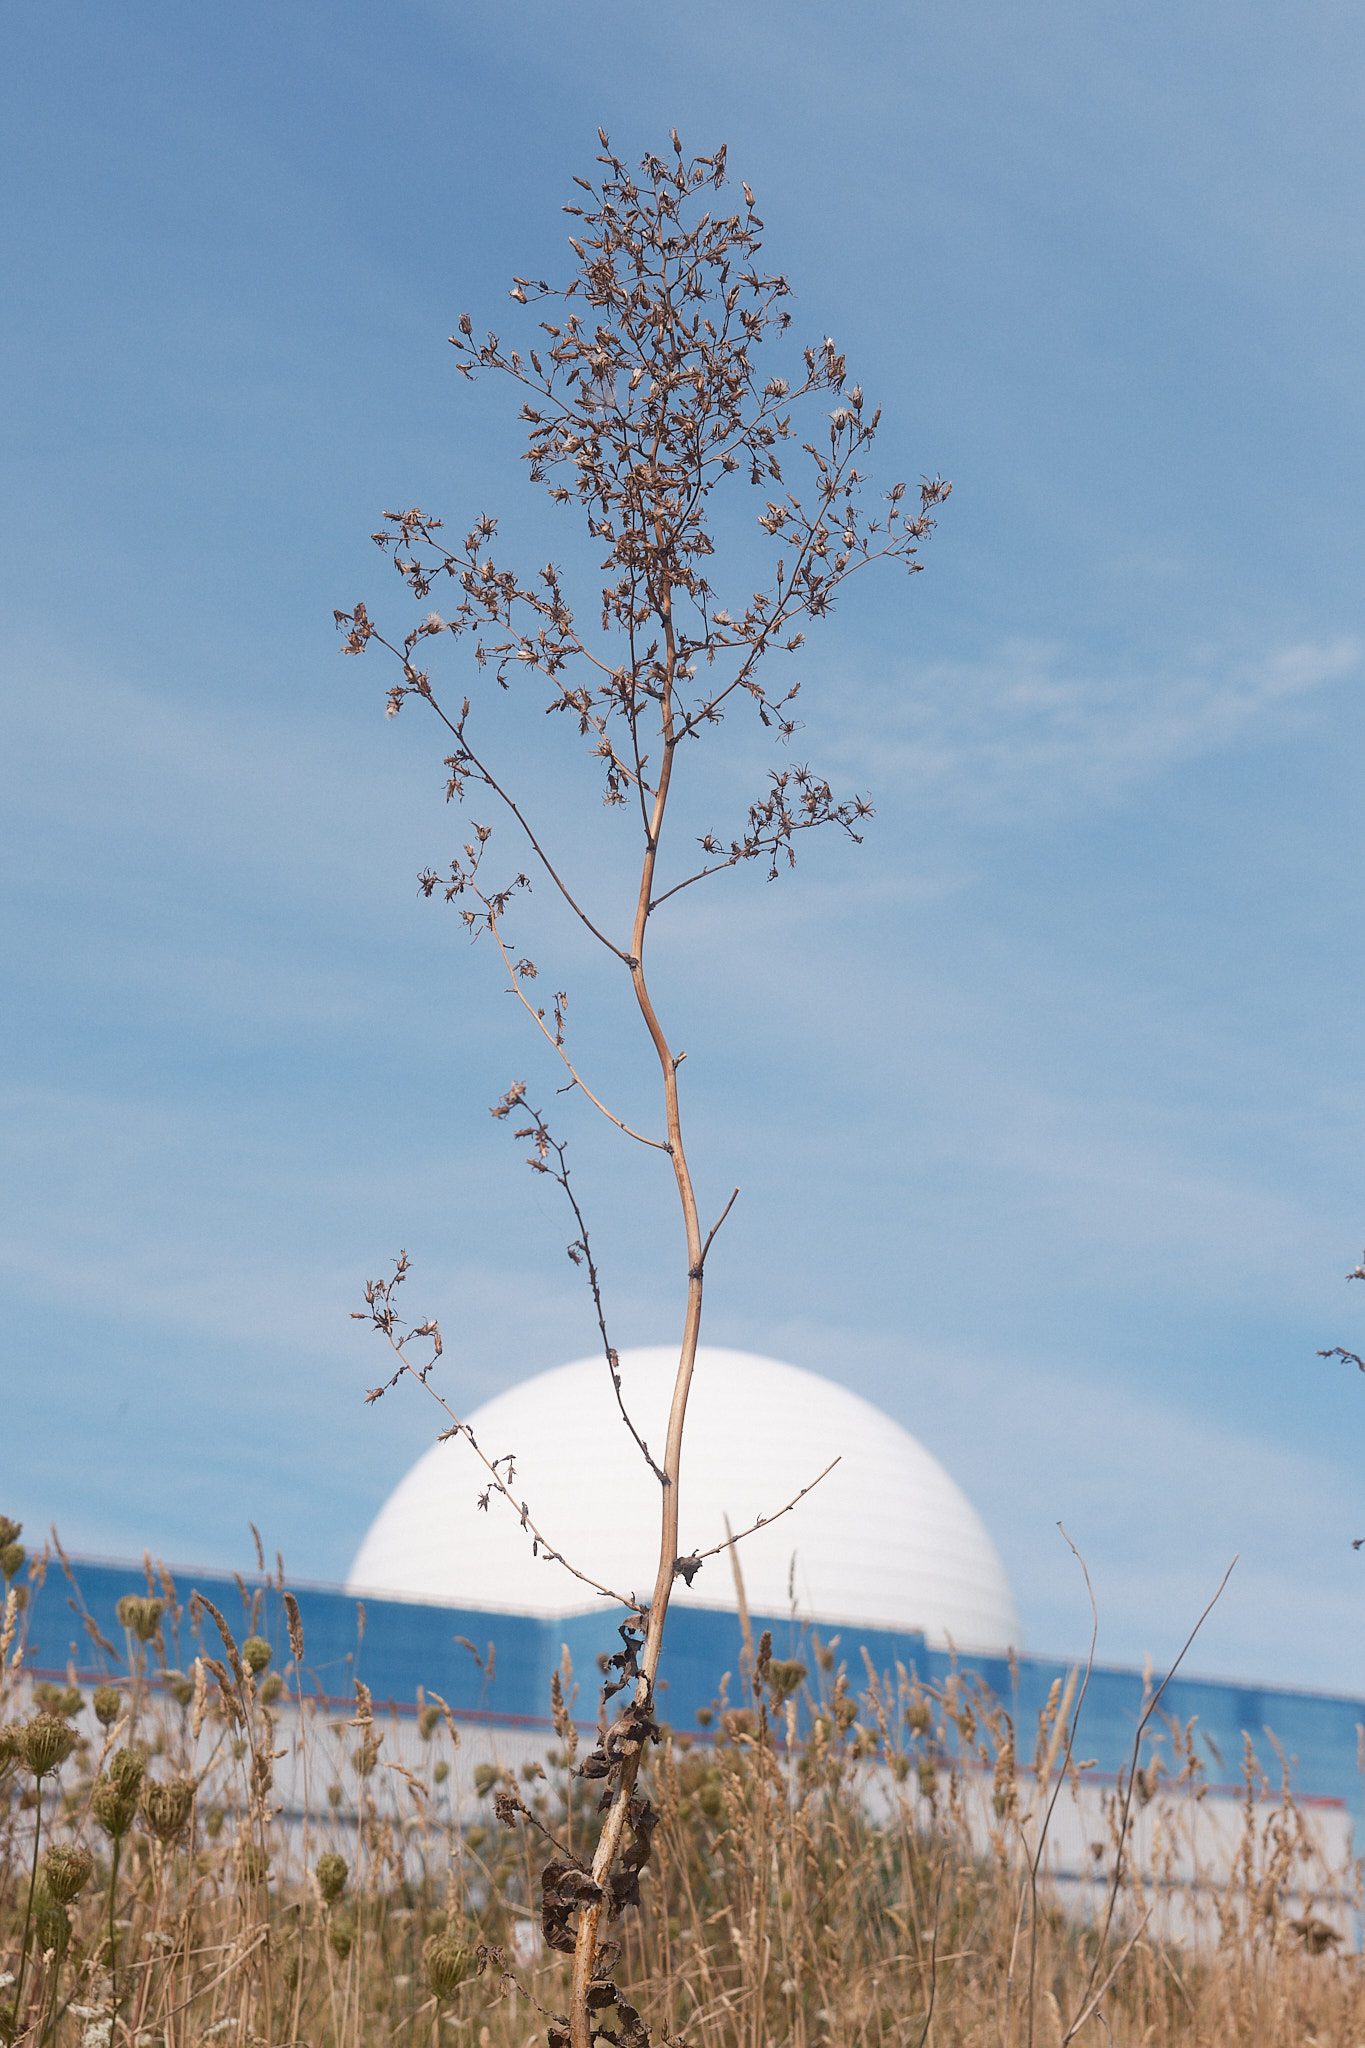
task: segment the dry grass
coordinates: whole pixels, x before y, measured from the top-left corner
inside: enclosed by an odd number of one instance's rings
[[[854,1682],[814,1646],[811,1673],[755,1653],[756,1678],[702,1736],[667,1735],[640,1778],[658,1816],[640,1900],[611,1930],[625,1945],[616,1976],[656,2040],[681,2036],[698,2048],[918,2048],[918,2044],[1203,2043],[1256,2048],[1365,2041],[1365,1992],[1357,1959],[1331,1931],[1354,1915],[1356,1871],[1328,1869],[1289,1793],[1273,1796],[1251,1760],[1241,1812],[1224,1805],[1222,1851],[1199,1851],[1209,1814],[1194,1748],[1173,1731],[1179,1769],[1163,1785],[1088,1791],[1068,1761],[1071,1700],[1055,1698],[1022,1756],[1007,1716],[965,1676],[929,1692],[906,1673]],[[274,1674],[254,1641],[202,1610],[181,1617],[199,1652],[183,1676],[165,1668],[170,1616],[142,1596],[125,1604],[126,1642],[102,1691],[33,1686],[22,1674],[22,1613],[9,1602],[0,1775],[0,1956],[8,2038],[34,2048],[248,2048],[408,2048],[530,2048],[564,2010],[569,1963],[539,1938],[540,1877],[550,1831],[577,1856],[593,1847],[597,1786],[575,1774],[578,1734],[560,1704],[555,1745],[513,1767],[471,1758],[479,1737],[427,1701],[416,1718],[375,1717],[362,1688],[351,1711],[299,1695],[297,1661]],[[1061,1886],[1035,1848],[1054,1792],[1052,1834],[1101,1831],[1091,1886]],[[631,2048],[630,2006],[604,2016],[603,2037]],[[90,1873],[67,1905],[53,1894],[79,1879],[89,1850]],[[38,1779],[33,1764],[71,1748]]]

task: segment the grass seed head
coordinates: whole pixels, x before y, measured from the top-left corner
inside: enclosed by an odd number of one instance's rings
[[[291,1650],[296,1663],[301,1664],[304,1656],[304,1637],[300,1613],[297,1601],[292,1592],[286,1591],[283,1596],[286,1614]]]
[[[255,1675],[259,1676],[269,1666],[273,1652],[270,1643],[261,1636],[253,1634],[242,1643],[240,1652],[242,1660]]]

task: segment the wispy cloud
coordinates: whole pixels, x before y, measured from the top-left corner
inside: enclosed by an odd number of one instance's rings
[[[1257,660],[1234,661],[1207,651],[1192,653],[1155,671],[1091,669],[1062,644],[1012,640],[981,661],[944,662],[909,670],[874,691],[849,690],[848,701],[869,710],[835,747],[847,763],[884,785],[891,776],[953,808],[986,813],[1003,822],[1114,797],[1165,768],[1279,731],[1336,685],[1359,673],[1365,648],[1357,637],[1287,644]]]
[[[291,911],[329,909],[341,899],[375,913],[392,907],[397,887],[419,867],[425,844],[411,814],[414,777],[410,751],[393,743],[376,712],[369,731],[359,730],[354,714],[311,715],[307,699],[282,706],[133,681],[114,664],[12,644],[0,652],[4,667],[26,684],[14,689],[6,761],[6,815],[25,869],[33,871],[44,856],[43,881],[78,898],[137,902],[149,888],[202,903],[286,900]],[[430,772],[422,788],[439,786]]]
[[[1358,1490],[1346,1465],[1257,1435],[1249,1408],[1231,1405],[1222,1421],[1155,1394],[1140,1378],[1125,1383],[1042,1361],[923,1343],[902,1334],[878,1339],[857,1328],[793,1323],[784,1328],[713,1333],[713,1341],[763,1343],[815,1370],[837,1373],[892,1413],[942,1459],[985,1518],[1007,1563],[1031,1648],[1075,1653],[1088,1635],[1089,1612],[1083,1581],[1057,1526],[1061,1521],[1089,1562],[1100,1610],[1100,1656],[1116,1662],[1173,1655],[1235,1554],[1237,1569],[1191,1660],[1191,1668],[1282,1683],[1354,1689],[1359,1681],[1353,1634],[1341,1622],[1365,1603],[1361,1564],[1350,1540],[1363,1531]]]

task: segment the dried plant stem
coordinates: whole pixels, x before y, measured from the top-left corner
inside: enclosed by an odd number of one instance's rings
[[[114,2024],[118,2024],[119,1994],[118,1990],[115,1906],[121,1847],[121,1838],[117,1835],[113,1839],[108,1895],[108,1930],[111,2004]]]
[[[163,1844],[157,1843],[153,1848],[155,1863],[153,1906],[149,1943],[154,1950],[155,1940],[160,1931],[163,1906],[165,1850]],[[152,1956],[151,1956],[138,1984],[131,2026],[132,2035],[135,2041],[142,2030],[146,2016],[147,2003],[152,1991]]]
[[[58,1955],[53,1958],[52,1986],[46,2014],[41,2026],[39,2036],[40,2048],[55,2031],[58,2015],[58,2008],[62,1968],[62,1957]]]
[[[696,1199],[684,1145],[678,1091],[678,1065],[656,1013],[646,981],[643,958],[655,868],[671,782],[675,751],[672,698],[676,659],[671,614],[666,616],[667,690],[663,706],[664,755],[647,834],[632,941],[632,981],[638,1005],[658,1057],[663,1084],[668,1145],[682,1212],[688,1262],[686,1307],[679,1361],[670,1404],[660,1497],[660,1537],[656,1578],[648,1614],[635,1702],[647,1712],[652,1704],[665,1623],[678,1562],[679,1488],[684,1427],[702,1317],[704,1274],[704,1253]],[[595,1902],[584,1907],[578,1925],[574,1957],[570,2011],[571,2048],[591,2048],[593,2028],[587,1996],[595,1965],[602,1903]],[[638,1773],[641,1751],[637,1749],[621,1769],[592,1865],[593,1880],[602,1887],[616,1862]]]
[[[1128,1768],[1118,1828],[1114,1875],[1110,1886],[1100,1940],[1085,1987],[1082,2013],[1071,2022],[1063,2037],[1062,2048],[1073,2038],[1098,2001],[1087,2002],[1106,1947],[1120,1891],[1127,1848],[1132,1799],[1140,1760],[1143,1735],[1167,1688],[1207,1618],[1221,1597],[1239,1557],[1234,1556],[1213,1595],[1196,1621],[1179,1652],[1139,1719]]]
[[[41,1829],[41,1779],[38,1779],[38,1794],[34,1808],[34,1841],[20,1951],[19,1967],[14,2006],[16,2024],[22,2018],[22,2004],[28,1956],[29,1939],[32,1923],[34,1898],[36,1893]]]
[[[1056,1806],[1072,1757],[1076,1733],[1093,1672],[1098,1635],[1098,1608],[1086,1561],[1060,1521],[1057,1526],[1080,1566],[1084,1580],[1091,1613],[1091,1630],[1084,1675],[1074,1710],[1068,1714],[1067,1699],[1062,1700],[1060,1719],[1065,1725],[1065,1747],[1061,1769],[1056,1772],[1036,1845],[1029,1860],[1029,1885],[1030,1935],[1027,1998],[1027,2048],[1034,2048],[1038,1928],[1038,1879],[1047,1838]],[[1014,1957],[1011,1951],[1011,1975]]]

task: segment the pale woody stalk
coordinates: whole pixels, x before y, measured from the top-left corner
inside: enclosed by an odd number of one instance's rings
[[[794,862],[797,833],[831,824],[856,841],[872,808],[863,797],[840,798],[804,764],[774,769],[736,831],[702,834],[696,869],[660,878],[659,861],[682,749],[713,736],[744,700],[784,743],[796,735],[795,680],[772,692],[763,665],[770,652],[794,654],[848,577],[874,560],[892,559],[912,573],[947,484],[926,480],[911,518],[899,483],[868,513],[859,462],[878,430],[831,339],[804,350],[798,380],[760,376],[752,358],[767,334],[788,328],[786,279],[756,269],[762,225],[746,185],[743,209],[727,216],[703,210],[706,193],[725,186],[725,151],[686,163],[675,133],[671,162],[647,156],[636,179],[602,138],[600,185],[577,179],[588,200],[573,248],[579,271],[565,289],[516,278],[511,295],[521,306],[563,301],[562,325],[542,320],[546,355],[475,343],[467,315],[452,340],[464,374],[496,369],[523,387],[530,473],[561,505],[577,498],[605,552],[599,639],[579,629],[553,562],[526,581],[492,557],[497,522],[483,516],[457,549],[445,545],[439,521],[418,510],[388,515],[376,538],[420,601],[443,578],[460,593],[450,620],[433,611],[399,641],[384,637],[363,604],[336,615],[352,655],[377,640],[399,659],[402,677],[387,693],[390,716],[412,695],[425,700],[452,735],[447,798],[481,787],[506,810],[571,914],[626,970],[662,1076],[663,1136],[634,1129],[591,1088],[566,1045],[567,996],[558,990],[548,1011],[527,993],[539,974],[507,938],[508,909],[530,882],[523,873],[496,887],[483,879],[492,828],[480,822],[446,876],[424,872],[422,890],[456,902],[470,936],[491,935],[516,992],[579,1090],[623,1133],[670,1158],[682,1216],[686,1277],[681,1342],[661,1464],[629,1418],[587,1233],[560,1142],[528,1104],[534,1169],[552,1174],[570,1201],[579,1233],[568,1254],[585,1265],[621,1416],[661,1487],[658,1562],[650,1601],[636,1604],[644,1638],[620,1669],[634,1684],[634,1703],[597,1763],[609,1800],[590,1875],[571,1857],[560,1867],[574,1887],[545,1916],[577,1913],[569,2030],[574,2048],[590,2048],[590,1983],[598,2007],[614,1998],[600,1944],[602,1916],[620,1914],[648,1851],[649,1815],[621,1863],[643,1747],[653,1736],[652,1707],[672,1584],[702,1561],[680,1553],[680,1474],[687,1405],[700,1334],[706,1257],[735,1195],[705,1237],[684,1141],[675,1053],[652,1000],[644,963],[650,919],[675,894],[725,869],[761,859],[771,879]],[[538,676],[550,687],[542,708],[568,717],[602,768],[608,806],[638,808],[642,847],[629,942],[617,942],[548,851],[528,797],[510,789],[473,732],[470,698],[448,715],[418,654],[445,634],[470,638],[477,671],[491,666],[501,686]],[[709,518],[715,486],[736,473],[761,495],[756,524],[780,549],[769,585],[729,610],[710,580],[724,554]],[[395,1319],[392,1291],[408,1274],[402,1257],[391,1279],[367,1287],[367,1313],[399,1355],[392,1381],[410,1369],[425,1385],[442,1343],[434,1320],[408,1330]],[[826,447],[807,441],[813,496],[803,504],[782,476],[796,405],[833,399],[820,430]],[[536,1549],[607,1594],[544,1534],[501,1470],[448,1408],[489,1473],[489,1488],[513,1508]],[[403,1346],[418,1335],[434,1341],[428,1365],[409,1368]],[[501,1118],[524,1105],[526,1085],[518,1082],[493,1110]],[[644,2026],[622,2000],[619,2020],[633,2042]],[[736,542],[732,582],[751,576]]]

